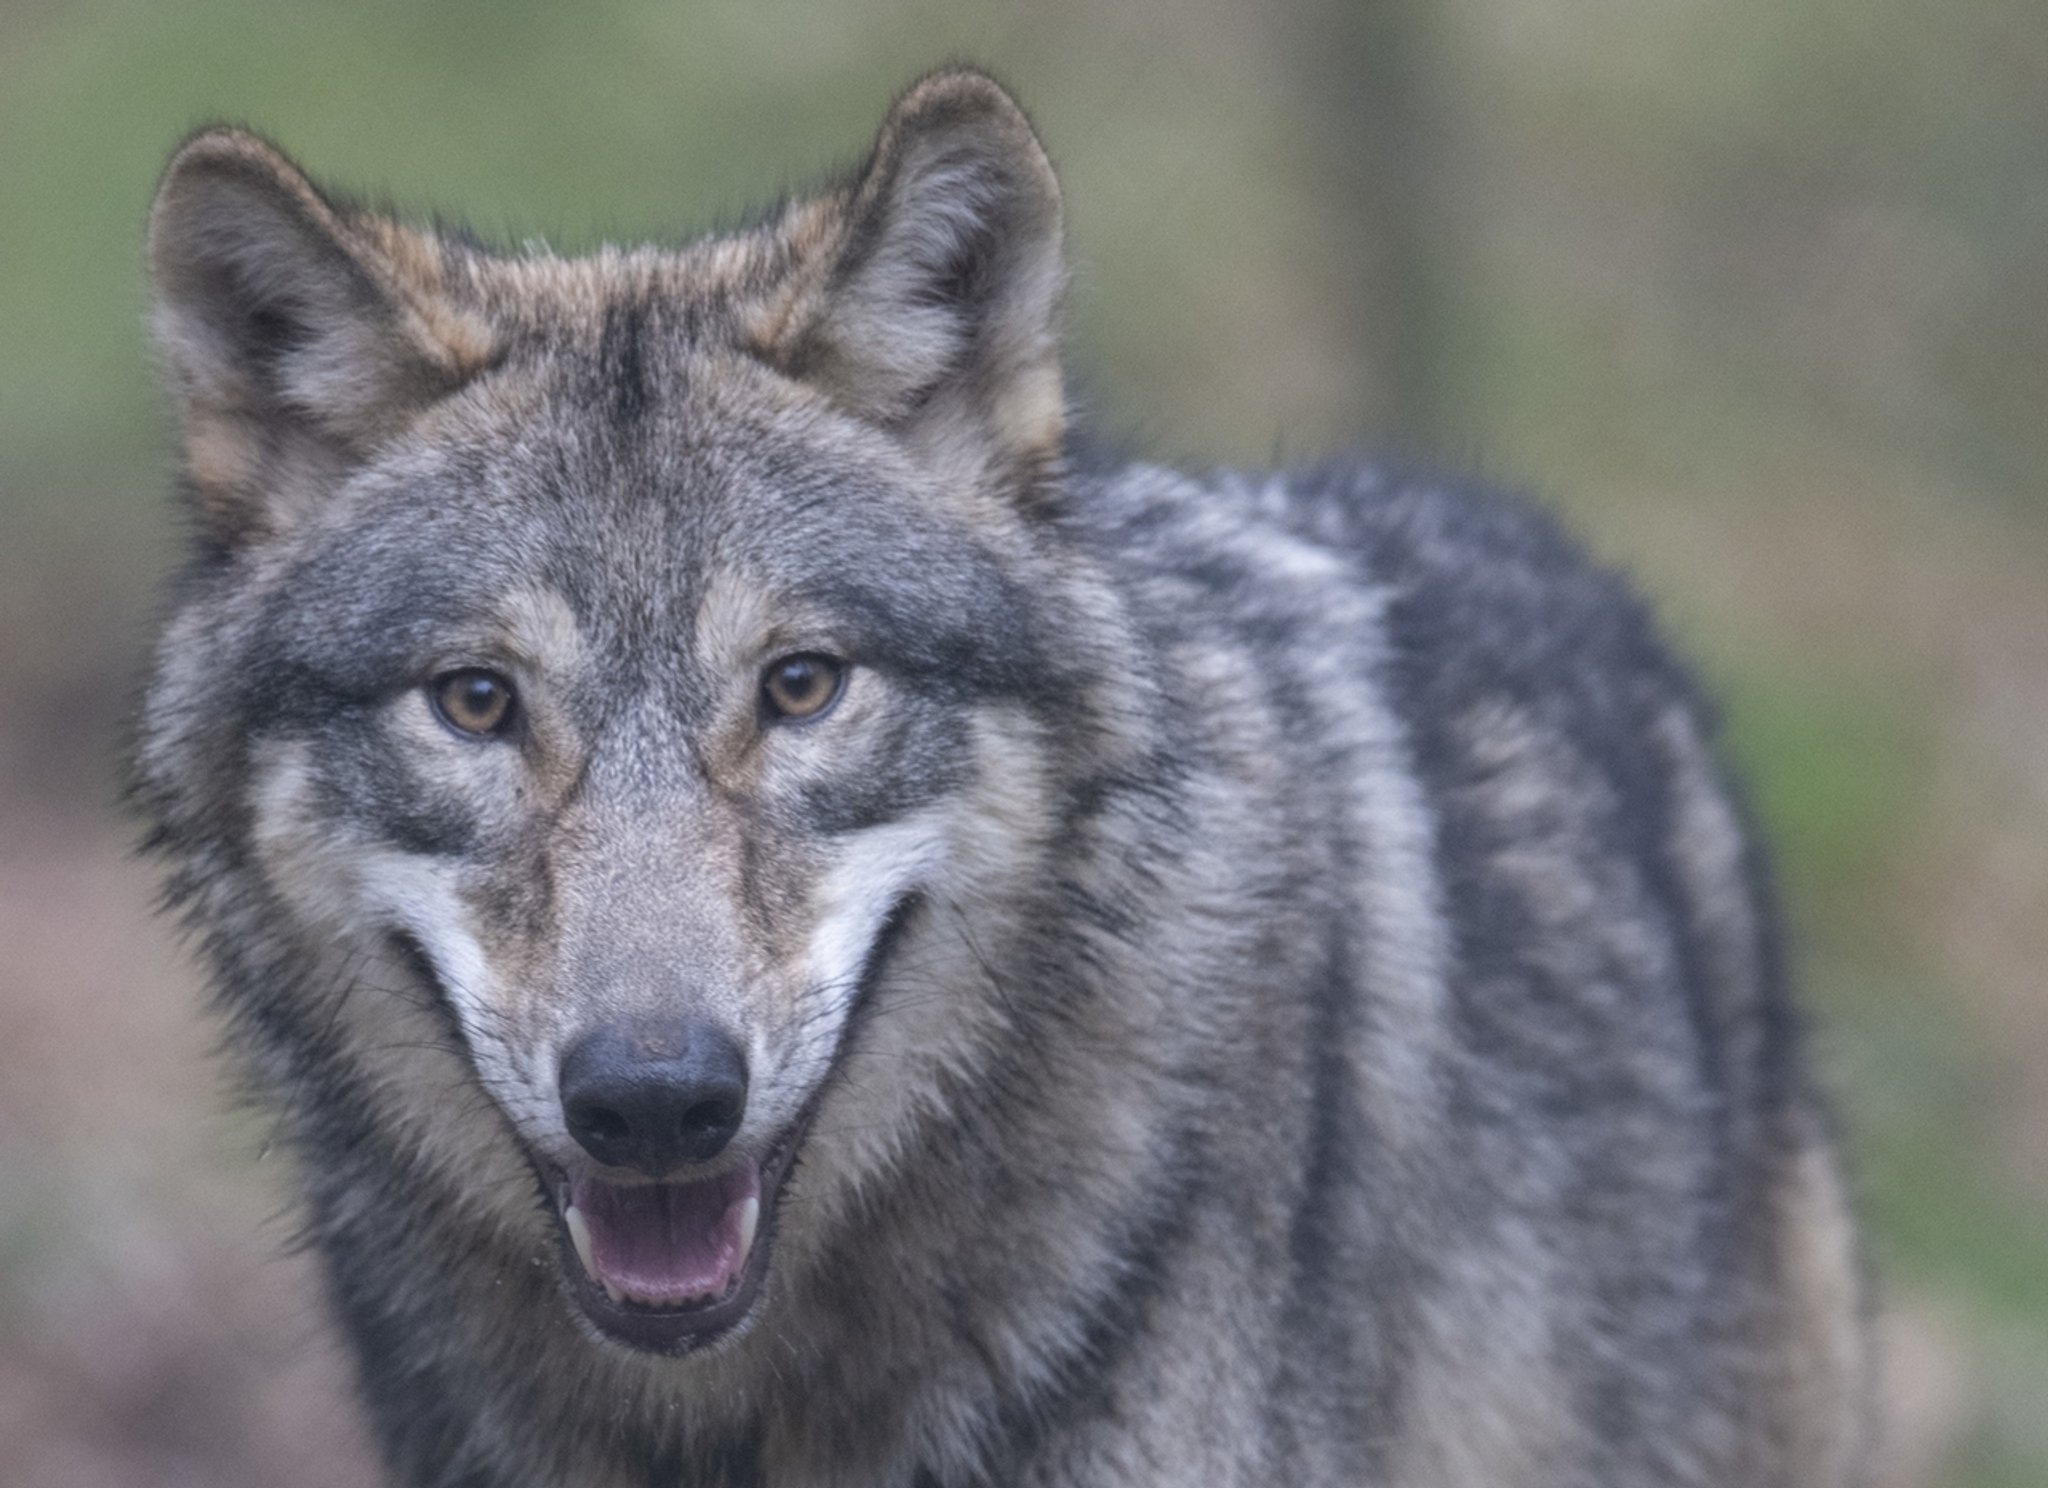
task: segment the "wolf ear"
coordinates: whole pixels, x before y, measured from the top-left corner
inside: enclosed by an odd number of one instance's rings
[[[858,178],[847,194],[795,210],[787,226],[800,264],[773,316],[767,356],[854,413],[899,433],[913,446],[949,465],[1037,484],[1058,458],[1065,416],[1054,325],[1063,279],[1060,194],[1049,162],[1023,112],[996,83],[975,71],[954,71],[929,77],[895,103]]]
[[[378,219],[345,214],[327,201],[296,166],[268,143],[241,131],[216,129],[186,142],[167,168],[149,217],[149,256],[155,294],[153,327],[180,405],[188,461],[202,519],[216,538],[231,542],[289,526],[376,444],[480,371],[493,357],[489,326],[451,303],[440,291],[440,254],[435,241]]]

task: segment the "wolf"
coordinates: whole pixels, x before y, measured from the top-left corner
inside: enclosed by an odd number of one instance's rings
[[[894,103],[864,164],[834,187],[688,246],[508,254],[351,205],[249,132],[203,131],[170,160],[148,222],[155,332],[180,415],[192,540],[141,706],[133,785],[173,900],[198,935],[236,1063],[295,1155],[305,1225],[392,1480],[418,1488],[1285,1485],[1827,1488],[1860,1480],[1865,1387],[1858,1253],[1835,1142],[1804,1062],[1758,847],[1715,759],[1706,706],[1625,581],[1592,564],[1529,502],[1385,462],[1198,478],[1097,455],[1070,416],[1056,334],[1064,278],[1060,189],[1025,114],[986,75],[930,75]]]

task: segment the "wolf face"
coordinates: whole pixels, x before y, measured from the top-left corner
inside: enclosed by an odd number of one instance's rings
[[[1039,558],[1032,531],[1062,433],[1052,340],[1059,210],[1048,167],[1013,105],[979,80],[953,78],[904,100],[855,186],[755,232],[681,254],[503,261],[336,207],[269,146],[237,132],[199,135],[174,159],[151,219],[159,334],[179,391],[206,546],[151,713],[166,722],[144,750],[146,790],[246,818],[249,878],[325,961],[364,957],[430,989],[443,1030],[395,1000],[336,993],[332,1027],[398,1122],[431,1131],[466,1058],[491,1101],[436,1139],[449,1172],[522,1156],[552,1199],[568,1284],[597,1330],[636,1348],[685,1351],[742,1325],[763,1282],[783,1179],[827,1090],[882,960],[913,919],[988,913],[1034,879],[1049,766],[1043,716],[1086,712],[1086,674],[1033,639],[1070,630],[1068,581]],[[880,1152],[921,1092],[917,1067],[841,1091],[846,1146]],[[935,1000],[910,1020],[928,1069],[973,1038],[971,1003]],[[471,1180],[516,1231],[533,1219],[519,1186]],[[857,1151],[832,1170],[857,1183]]]

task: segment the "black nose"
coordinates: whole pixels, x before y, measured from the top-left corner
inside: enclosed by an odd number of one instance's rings
[[[709,1160],[724,1149],[742,1122],[748,1090],[745,1056],[730,1036],[706,1021],[665,1024],[605,1025],[581,1037],[565,1052],[558,1076],[566,1126],[579,1144],[603,1164],[633,1167],[656,1177],[684,1164]]]

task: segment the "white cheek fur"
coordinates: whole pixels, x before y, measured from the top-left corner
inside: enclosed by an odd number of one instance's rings
[[[946,848],[944,813],[935,808],[862,833],[850,843],[837,864],[825,875],[817,891],[818,918],[808,942],[805,969],[809,985],[833,989],[836,1001],[851,997],[863,963],[889,912],[905,893],[936,877],[944,861]]]
[[[267,877],[307,925],[346,937],[378,937],[397,930],[411,937],[423,950],[462,1028],[481,1078],[516,1117],[524,1107],[546,1110],[514,1048],[500,1033],[497,1005],[502,994],[450,865],[385,846],[353,840],[344,827],[323,818],[315,805],[309,746],[296,742],[270,750],[259,761],[251,797],[257,845]],[[412,721],[447,738],[423,700]]]

